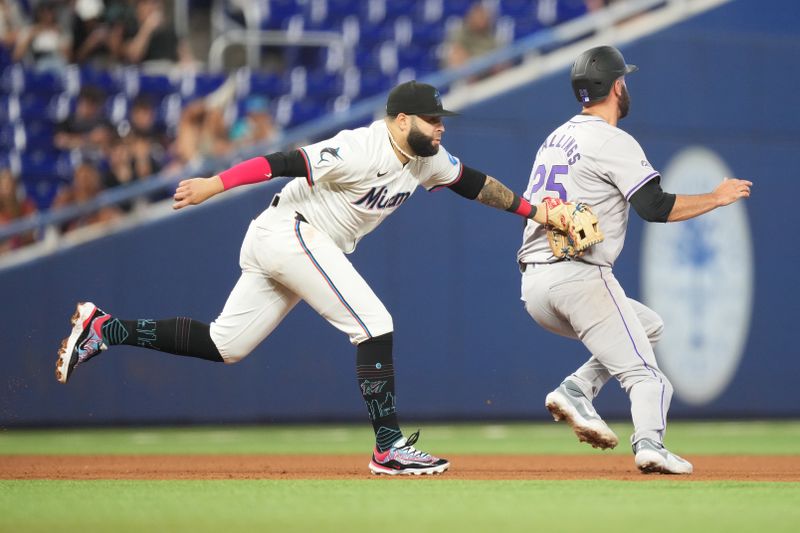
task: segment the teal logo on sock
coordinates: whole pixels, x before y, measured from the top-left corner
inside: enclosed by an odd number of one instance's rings
[[[143,347],[157,349],[153,344],[157,341],[156,331],[156,321],[149,319],[139,319],[137,322],[137,345]]]

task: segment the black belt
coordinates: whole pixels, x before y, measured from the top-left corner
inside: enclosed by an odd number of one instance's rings
[[[564,261],[566,260],[562,259],[557,261],[549,263],[525,263],[519,262],[518,265],[519,263],[520,272],[523,273],[527,270],[528,267],[534,268],[535,266],[548,265],[550,265]]]
[[[524,273],[528,267],[532,268],[536,266],[551,265],[564,262],[581,263],[594,266],[601,266],[581,260],[577,259],[565,259],[567,258],[556,261],[547,263],[525,263],[519,262],[520,273]]]

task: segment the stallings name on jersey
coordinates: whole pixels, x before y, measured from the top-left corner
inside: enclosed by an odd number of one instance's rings
[[[388,189],[385,185],[378,187],[372,187],[370,191],[353,203],[355,205],[363,205],[368,209],[383,209],[397,207],[407,200],[411,196],[411,192],[400,192],[388,198]]]
[[[548,148],[559,148],[564,152],[567,159],[567,164],[572,165],[581,158],[581,155],[576,141],[573,136],[563,133],[561,134],[555,133],[543,143],[537,153],[537,157],[541,156],[542,151]]]

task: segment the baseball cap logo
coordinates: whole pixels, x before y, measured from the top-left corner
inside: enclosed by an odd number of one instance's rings
[[[588,94],[588,90],[586,89],[579,89],[579,93],[580,99],[584,102],[589,102],[590,99]]]

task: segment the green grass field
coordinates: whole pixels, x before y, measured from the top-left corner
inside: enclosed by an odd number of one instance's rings
[[[0,480],[0,531],[285,531],[443,531],[670,531],[798,531],[800,522],[800,483],[738,482],[687,482],[665,477],[633,482],[598,480],[566,481],[469,481],[439,477],[393,479],[369,477],[365,470],[364,480],[276,480],[146,481]],[[0,430],[0,455],[31,454],[138,454],[279,453],[369,453],[370,431],[367,427],[237,427],[176,429]],[[568,453],[598,453],[579,443],[562,424],[443,425],[423,424],[420,445],[441,454]],[[800,422],[672,423],[666,441],[671,448],[686,454],[800,454]],[[630,425],[611,424],[621,437],[630,433]],[[629,454],[624,444],[612,453]]]

